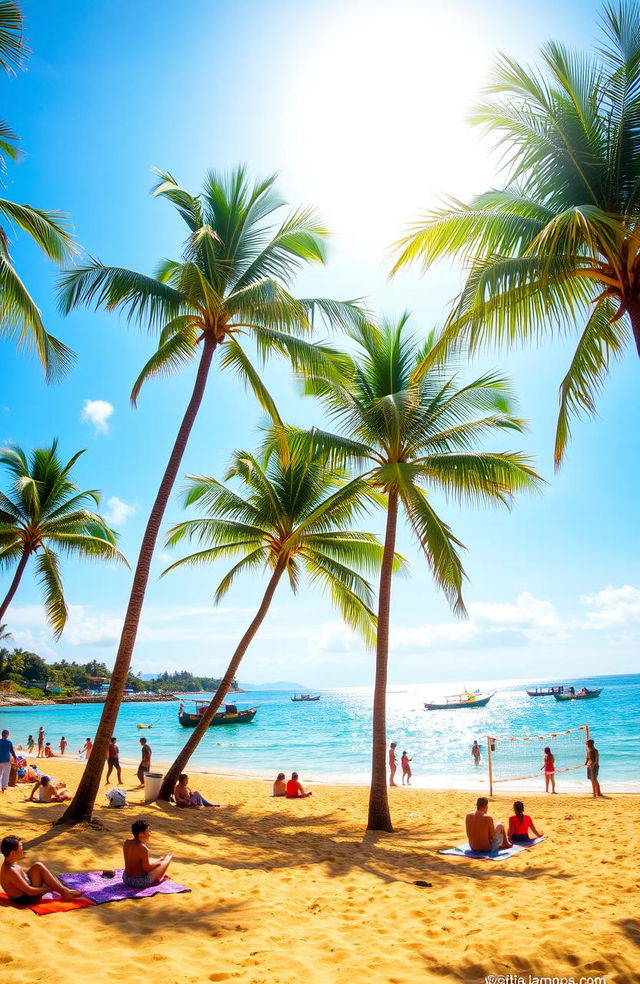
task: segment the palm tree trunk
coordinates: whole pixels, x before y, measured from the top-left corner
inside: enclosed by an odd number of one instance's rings
[[[184,770],[188,762],[206,733],[213,718],[229,689],[244,655],[262,623],[267,613],[277,586],[285,569],[286,561],[280,558],[269,582],[257,613],[239,643],[216,692],[197,725],[165,776],[158,799],[165,801],[169,800],[179,776]]]
[[[168,500],[174,485],[189,437],[203,398],[216,343],[212,333],[206,333],[203,342],[203,349],[191,398],[185,413],[155,501],[151,511],[141,546],[110,684],[91,753],[74,797],[58,823],[76,823],[90,819],[100,784],[110,738],[113,734],[129,670],[150,570],[155,545]]]
[[[25,548],[20,560],[10,587],[0,607],[0,621],[2,621],[4,615],[16,592],[25,569],[30,555],[29,550]]]
[[[379,586],[377,633],[376,642],[376,665],[373,707],[372,770],[367,830],[393,832],[389,808],[386,780],[386,700],[389,636],[391,588],[398,510],[398,492],[392,489],[388,495],[387,520]]]
[[[631,323],[634,338],[638,354],[640,357],[640,301],[632,301],[627,307]]]

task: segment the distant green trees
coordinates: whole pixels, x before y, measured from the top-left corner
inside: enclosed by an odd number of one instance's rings
[[[170,674],[166,671],[154,679],[142,682],[143,690],[175,693],[194,693],[206,691],[211,692],[216,691],[220,683],[220,678],[202,676],[198,677],[187,671],[176,671]],[[237,679],[233,678],[232,689],[238,689]]]

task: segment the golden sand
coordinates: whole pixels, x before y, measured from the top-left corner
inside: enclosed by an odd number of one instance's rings
[[[512,984],[538,977],[605,979],[608,984],[640,983],[639,796],[618,794],[602,800],[568,794],[524,796],[527,810],[549,840],[508,860],[496,862],[439,856],[436,849],[463,842],[463,817],[474,801],[468,793],[399,789],[389,791],[396,834],[364,834],[368,790],[363,788],[316,786],[312,798],[295,802],[271,798],[268,783],[193,774],[191,786],[224,807],[214,810],[178,810],[171,805],[142,805],[141,791],[129,793],[130,807],[111,811],[101,795],[96,813],[104,829],[50,827],[64,807],[22,803],[25,786],[10,789],[0,801],[0,834],[17,833],[27,841],[27,864],[40,859],[58,872],[121,867],[121,845],[133,820],[141,816],[152,823],[151,852],[175,854],[170,874],[192,893],[109,904],[40,918],[29,911],[1,908],[0,980],[5,984],[107,984],[111,982],[270,984],[404,984],[410,982],[483,982],[486,975],[513,975]],[[513,797],[499,795],[489,809],[496,820],[507,820]],[[53,771],[73,788],[79,766],[56,760]],[[134,772],[127,768],[124,775],[126,788],[135,786]],[[431,887],[416,887],[417,879],[431,883]]]

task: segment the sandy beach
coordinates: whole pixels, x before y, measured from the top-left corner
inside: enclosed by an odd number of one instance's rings
[[[59,872],[120,867],[121,845],[133,820],[142,816],[152,824],[152,852],[173,852],[172,877],[191,888],[192,893],[117,903],[40,917],[28,911],[3,908],[3,981],[10,984],[55,980],[57,984],[139,980],[146,975],[170,984],[207,981],[254,982],[337,982],[484,981],[487,975],[521,975],[595,979],[622,984],[639,981],[640,921],[637,917],[639,796],[621,794],[598,801],[570,794],[526,796],[526,807],[549,840],[509,860],[494,862],[437,855],[437,849],[463,842],[463,817],[472,804],[468,793],[399,789],[390,791],[396,834],[365,834],[366,788],[316,786],[313,798],[296,802],[271,798],[267,782],[195,775],[192,786],[223,806],[217,810],[181,811],[170,805],[143,805],[141,791],[131,791],[127,809],[110,810],[101,796],[96,813],[102,827],[51,828],[64,807],[23,803],[24,786],[9,789],[0,802],[1,833],[19,833],[27,843],[26,864],[40,859]],[[56,760],[53,772],[73,789],[80,765]],[[507,820],[513,796],[497,795],[489,810],[496,819]],[[134,770],[125,770],[125,788],[135,786]]]

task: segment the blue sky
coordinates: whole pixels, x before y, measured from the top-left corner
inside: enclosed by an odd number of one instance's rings
[[[179,9],[163,0],[122,5],[112,1],[32,3],[25,3],[27,33],[33,52],[26,74],[0,82],[4,114],[22,138],[25,160],[9,169],[6,197],[70,213],[81,246],[104,261],[151,273],[160,257],[177,255],[184,234],[169,206],[150,197],[153,165],[167,169],[195,193],[207,168],[225,169],[243,160],[255,176],[280,171],[279,187],[290,202],[315,205],[332,231],[328,264],[299,276],[300,294],[366,298],[373,309],[394,316],[411,309],[414,329],[422,333],[441,320],[461,278],[457,270],[442,266],[424,277],[408,272],[388,282],[388,248],[407,222],[444,192],[464,198],[496,181],[489,150],[463,120],[499,49],[532,60],[540,43],[552,37],[585,47],[596,38],[597,3],[505,2],[308,2],[190,0]],[[522,352],[483,354],[475,368],[497,366],[510,375],[531,430],[511,445],[531,452],[549,484],[543,495],[518,500],[512,513],[464,510],[439,501],[440,510],[466,545],[468,622],[453,619],[406,534],[400,544],[412,562],[412,576],[394,585],[390,680],[397,683],[635,671],[640,637],[640,594],[638,501],[640,441],[636,424],[638,363],[632,352],[616,366],[602,396],[598,420],[576,424],[565,466],[554,476],[551,458],[557,390],[571,355],[571,339]],[[37,364],[1,341],[0,440],[32,448],[58,437],[63,455],[88,448],[77,469],[78,484],[103,490],[104,509],[121,531],[123,551],[134,562],[144,524],[193,381],[192,372],[146,385],[136,412],[129,405],[130,386],[153,349],[153,339],[108,314],[80,311],[65,319],[56,312],[54,271],[23,238],[15,237],[14,260],[43,310],[47,326],[79,354],[75,370],[63,383],[47,388]],[[259,578],[238,585],[218,611],[210,604],[220,571],[178,572],[160,582],[156,579],[170,557],[165,553],[155,564],[132,666],[141,673],[182,667],[202,672],[220,672],[252,613],[261,585]],[[373,660],[343,628],[324,597],[304,590],[295,601],[282,586],[264,630],[244,660],[244,680],[298,679],[312,686],[371,682]],[[51,657],[113,660],[131,578],[122,569],[66,563],[64,575],[71,617],[63,639],[55,644],[46,629],[36,585],[27,573],[8,616],[17,643]],[[182,469],[220,476],[233,450],[256,445],[261,414],[233,378],[214,373]],[[291,422],[310,423],[319,418],[318,407],[300,398],[283,365],[264,371],[283,413]],[[168,510],[165,529],[182,514],[175,499]],[[383,528],[377,515],[368,528]]]

